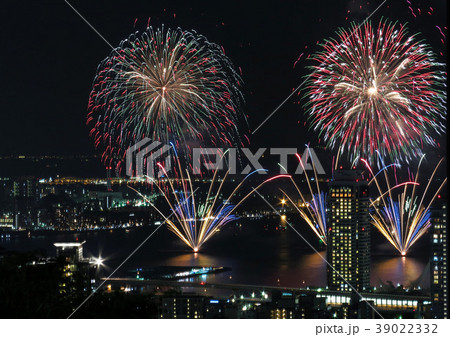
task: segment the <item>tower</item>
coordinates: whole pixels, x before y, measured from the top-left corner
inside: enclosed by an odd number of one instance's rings
[[[27,228],[29,229],[34,227],[37,221],[35,212],[34,207],[37,200],[37,192],[36,179],[33,177],[21,177],[13,182],[13,187],[12,191],[14,204],[14,208],[15,228],[17,229],[21,227]]]
[[[447,209],[445,204],[435,207],[431,212],[431,217],[430,217],[432,229],[431,242],[430,273],[431,277],[430,283],[431,297],[431,310],[432,318],[448,318],[448,287],[447,252]]]
[[[327,222],[328,226],[327,251],[327,260],[332,267],[327,266],[327,281],[329,289],[344,291],[349,291],[353,290],[362,291],[370,287],[370,226],[368,187],[367,180],[363,179],[361,171],[355,170],[341,170],[335,172],[334,179],[329,183]]]

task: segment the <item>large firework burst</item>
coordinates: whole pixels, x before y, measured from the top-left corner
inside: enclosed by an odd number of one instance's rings
[[[91,133],[96,145],[102,148],[104,152],[103,158],[108,167],[121,162],[125,149],[146,137],[168,144],[173,141],[181,154],[189,155],[189,145],[201,143],[217,146],[222,145],[235,146],[239,138],[237,124],[241,117],[240,108],[243,99],[240,90],[241,80],[221,47],[208,41],[204,36],[179,29],[172,30],[163,28],[155,30],[150,27],[142,33],[135,33],[125,40],[99,65],[90,96],[88,108],[88,124],[92,126]]]
[[[372,223],[395,248],[404,256],[415,242],[426,233],[427,229],[431,226],[430,217],[431,213],[430,209],[435,199],[446,183],[447,178],[444,179],[437,189],[433,191],[430,201],[426,201],[426,196],[430,189],[430,184],[434,181],[434,177],[443,160],[441,159],[428,179],[426,186],[420,193],[417,193],[420,166],[424,157],[423,155],[419,162],[415,178],[405,182],[392,185],[388,177],[388,168],[395,165],[386,166],[375,175],[367,161],[363,160],[373,177],[369,184],[375,183],[378,191],[378,197],[372,201],[370,205],[375,211],[371,213]],[[384,184],[376,177],[381,173],[384,177]]]
[[[338,160],[345,153],[352,163],[362,157],[372,162],[378,158],[377,149],[383,158],[389,157],[393,162],[399,160],[408,162],[412,158],[421,155],[424,143],[435,146],[437,143],[432,134],[443,132],[445,128],[443,124],[446,98],[445,89],[445,76],[429,47],[424,43],[409,35],[404,25],[389,22],[382,20],[376,29],[368,22],[361,26],[352,25],[350,30],[340,29],[336,39],[327,40],[323,45],[323,50],[313,56],[316,65],[311,67],[312,72],[308,81],[308,108],[311,125],[322,136],[328,147],[338,151]]]

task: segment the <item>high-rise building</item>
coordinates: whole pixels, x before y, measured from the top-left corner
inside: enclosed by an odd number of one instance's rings
[[[22,177],[14,181],[12,191],[14,203],[14,207],[15,227],[17,229],[21,227],[26,228],[33,228],[36,223],[36,216],[34,208],[36,202],[37,194],[36,179],[29,177]]]
[[[13,187],[13,193],[14,197],[29,198],[33,198],[33,200],[36,196],[36,182],[34,178],[33,178],[25,177],[27,178],[22,178],[15,181],[14,180]]]
[[[431,279],[430,285],[431,295],[431,312],[432,318],[448,318],[448,287],[447,250],[447,210],[446,205],[441,205],[432,209],[430,219],[432,228],[431,243],[430,271]]]
[[[327,282],[330,290],[351,291],[352,287],[358,291],[362,291],[370,287],[370,222],[369,209],[368,182],[362,175],[362,171],[354,170],[341,170],[335,172],[334,178],[329,184],[327,221],[328,225],[327,252],[327,260],[332,265],[327,267]]]
[[[56,248],[56,257],[62,257],[65,261],[75,265],[79,262],[83,262],[85,259],[83,255],[83,245],[85,241],[81,242],[55,242],[54,245]]]
[[[68,294],[74,290],[81,291],[90,292],[92,287],[95,282],[94,275],[97,269],[101,265],[101,261],[96,261],[92,259],[86,258],[83,255],[83,245],[85,241],[81,242],[55,242],[54,245],[56,248],[56,257],[63,263],[62,268],[63,281],[59,285],[60,294]]]

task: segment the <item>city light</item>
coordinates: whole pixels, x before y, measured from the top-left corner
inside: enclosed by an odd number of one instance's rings
[[[93,259],[94,260],[94,264],[96,264],[98,268],[99,267],[102,266],[104,261],[101,257],[98,257]]]

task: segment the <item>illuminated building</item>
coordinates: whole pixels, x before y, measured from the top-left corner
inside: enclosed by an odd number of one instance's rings
[[[12,187],[12,191],[14,206],[15,228],[18,229],[21,227],[24,228],[34,228],[36,221],[36,216],[34,208],[37,198],[37,189],[36,180],[31,177],[26,177],[22,178],[19,178],[15,180]]]
[[[367,293],[361,292],[361,297],[359,302],[354,307],[352,304],[352,294],[338,291],[325,290],[317,293],[317,297],[321,297],[326,299],[326,306],[329,308],[338,308],[335,318],[379,318],[378,314],[374,311],[374,308],[386,318],[397,318],[401,315],[405,318],[424,318],[425,314],[424,307],[429,305],[430,301],[428,296],[404,293],[400,294]]]
[[[291,319],[320,318],[327,318],[326,298],[317,298],[315,293],[303,294],[285,291],[282,292],[278,291],[272,291],[272,302],[267,304],[270,309],[268,318],[275,319]],[[266,318],[265,316],[260,318]]]
[[[24,179],[19,179],[13,182],[13,196],[15,197],[30,198],[35,198],[36,196],[36,183],[34,179],[32,178],[22,178]]]
[[[351,291],[352,287],[359,292],[369,288],[370,284],[370,229],[368,187],[368,183],[361,175],[361,171],[351,170],[335,171],[334,180],[329,183],[327,222],[329,224],[328,233],[327,260],[333,267],[327,266],[327,282],[330,290]]]
[[[295,317],[294,315],[297,311],[298,305],[298,298],[293,293],[287,292],[283,292],[279,294],[274,293],[272,298],[273,306],[270,311],[270,319],[291,319]]]
[[[199,318],[203,318],[204,314],[204,302],[206,298],[202,296],[192,294],[191,296],[186,294],[184,295],[165,297],[162,298],[162,309],[160,314],[160,318],[183,318],[181,319],[192,318],[196,319]]]
[[[446,205],[442,205],[432,210],[431,217],[432,228],[431,243],[430,272],[431,278],[430,285],[432,306],[431,304],[431,312],[432,318],[448,318],[448,284],[447,253],[447,212]]]
[[[14,219],[15,219],[14,214],[14,204],[12,196],[12,181],[8,178],[4,178],[0,177],[0,231],[7,230],[5,231],[11,230],[15,228]]]
[[[57,258],[60,257],[64,258],[66,262],[73,264],[84,261],[83,252],[83,245],[85,241],[81,242],[58,242],[53,244],[56,248],[56,254]]]
[[[14,220],[12,216],[7,214],[3,214],[3,217],[0,213],[0,231],[3,230],[10,230],[14,229]]]
[[[39,200],[35,208],[37,212],[37,225],[39,228],[64,229],[74,229],[79,221],[79,217],[77,215],[77,205],[71,197],[64,193],[58,195],[50,194]]]
[[[282,308],[284,309],[272,309],[270,312],[270,318],[273,319],[290,319],[294,318],[294,312],[295,311],[286,309]]]
[[[63,281],[59,286],[61,292],[59,293],[68,294],[76,290],[85,292],[90,291],[92,286],[95,281],[93,278],[94,271],[101,265],[101,259],[95,259],[93,260],[83,257],[83,245],[85,241],[82,242],[60,242],[54,243],[56,250],[56,257],[64,262],[62,267]]]

